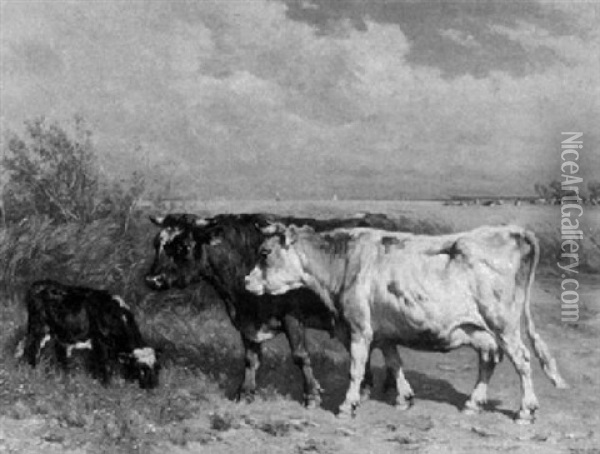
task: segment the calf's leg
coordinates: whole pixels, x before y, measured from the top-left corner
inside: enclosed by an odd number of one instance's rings
[[[67,372],[68,370],[68,357],[67,348],[59,342],[57,340],[55,343],[55,354],[58,362],[63,371]]]
[[[91,362],[93,376],[100,379],[103,385],[109,385],[111,372],[109,361],[109,355],[107,347],[100,342],[101,341],[92,340],[92,347]]]
[[[28,304],[28,320],[27,333],[25,342],[24,353],[27,361],[31,367],[36,367],[41,350],[50,339],[48,332],[48,328],[43,320],[42,309],[33,307],[31,301]]]
[[[31,367],[36,367],[41,351],[45,345],[51,338],[49,334],[44,333],[44,331],[35,329],[37,330],[31,330],[27,335],[24,353],[27,360]]]

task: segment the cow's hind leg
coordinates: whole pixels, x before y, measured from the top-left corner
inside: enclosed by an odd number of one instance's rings
[[[519,330],[513,333],[500,334],[502,348],[513,363],[517,372],[520,376],[522,397],[520,409],[515,420],[517,423],[526,424],[533,422],[535,411],[540,407],[536,396],[534,392],[531,369],[531,356],[529,351],[522,341]]]
[[[372,331],[368,330],[362,330],[362,332],[353,332],[351,336],[350,345],[350,354],[351,358],[350,371],[350,385],[344,402],[339,409],[339,417],[347,417],[353,415],[360,402],[360,388],[365,372],[365,368],[369,354],[370,345],[372,338]]]
[[[373,374],[371,368],[371,358],[374,347],[372,345],[366,363],[364,377],[361,383],[360,392],[360,399],[362,403],[370,399],[371,392],[374,386],[374,379]]]
[[[304,379],[304,402],[307,408],[315,408],[319,406],[321,401],[320,394],[322,390],[317,380],[315,379],[311,365],[310,357],[307,350],[305,340],[305,328],[297,317],[287,314],[284,319],[284,324],[285,330],[291,349],[294,362],[302,371]]]
[[[385,390],[397,391],[395,398],[395,403],[397,409],[404,410],[409,409],[413,403],[414,393],[403,372],[403,364],[396,345],[392,343],[384,343],[381,347],[386,363],[386,378],[384,386]]]
[[[67,348],[59,342],[57,340],[55,343],[55,354],[59,365],[64,372],[68,372],[68,357]]]
[[[28,302],[28,321],[27,334],[25,339],[24,354],[27,361],[31,367],[36,367],[41,351],[46,343],[50,340],[48,329],[43,320],[41,313],[41,309],[37,308],[32,308],[32,303]]]
[[[261,344],[249,340],[242,336],[245,350],[245,366],[244,379],[240,386],[236,395],[236,400],[240,400],[243,398],[249,402],[253,401],[256,390],[256,372],[260,366]]]
[[[472,414],[479,413],[487,402],[487,388],[496,366],[502,360],[502,355],[496,340],[493,335],[485,331],[481,330],[471,334],[471,346],[478,351],[479,361],[479,369],[477,382],[472,393],[463,410],[464,414]]]

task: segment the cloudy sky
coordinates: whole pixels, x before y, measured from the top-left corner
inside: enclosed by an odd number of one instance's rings
[[[77,113],[89,121],[106,172],[114,175],[136,169],[173,180],[175,191],[204,198],[271,198],[276,191],[284,198],[368,198],[429,197],[453,194],[531,194],[534,182],[559,178],[561,131],[583,131],[584,137],[581,177],[600,180],[600,3],[499,0],[370,0],[68,1],[0,0],[1,128],[21,132],[23,121],[40,115],[63,123]]]

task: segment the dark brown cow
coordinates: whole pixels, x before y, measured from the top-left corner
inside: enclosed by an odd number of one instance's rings
[[[286,223],[294,222],[303,225],[310,225],[319,230],[345,226],[376,226],[380,228],[396,228],[395,223],[384,215],[370,214],[361,214],[351,218],[323,220],[307,218],[286,218],[260,214],[220,215],[210,218],[201,218],[188,214],[171,214],[164,217],[151,217],[151,221],[161,228],[155,239],[155,259],[145,281],[154,290],[167,290],[174,287],[184,288],[201,280],[206,280],[217,290],[235,327],[240,331],[245,349],[245,375],[236,396],[251,399],[256,389],[256,371],[260,364],[261,343],[283,332],[288,338],[294,362],[300,367],[304,378],[304,398],[307,406],[316,406],[320,401],[320,386],[314,376],[305,342],[305,327],[332,331],[336,309],[332,306],[327,307],[311,290],[302,289],[281,297],[264,296],[259,298],[244,289],[244,278],[259,258],[258,249],[265,237],[259,229],[269,221],[276,220]],[[371,383],[371,377],[368,373],[365,385],[368,389]]]

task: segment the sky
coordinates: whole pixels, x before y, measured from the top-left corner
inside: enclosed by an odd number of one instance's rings
[[[534,183],[560,179],[561,132],[584,132],[579,174],[585,181],[600,180],[600,2],[566,2],[499,0],[363,0],[75,1],[0,0],[0,125],[3,139],[10,132],[22,133],[24,121],[41,116],[67,125],[76,114],[87,120],[105,174],[117,177],[137,170],[171,185],[172,195],[204,199],[296,199],[378,199],[443,197],[451,195],[532,195]]]

